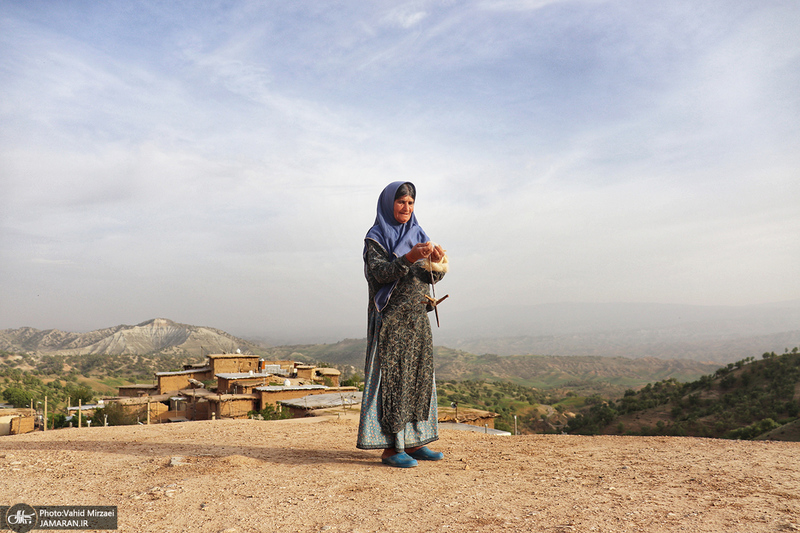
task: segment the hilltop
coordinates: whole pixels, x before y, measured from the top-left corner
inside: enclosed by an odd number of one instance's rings
[[[792,531],[800,529],[800,462],[786,460],[800,453],[797,443],[736,441],[685,438],[546,435],[513,437],[445,430],[434,447],[446,453],[445,460],[402,471],[379,464],[378,453],[355,449],[356,422],[352,415],[282,421],[225,420],[144,426],[76,428],[0,438],[0,464],[5,476],[0,491],[2,505],[110,505],[119,507],[119,532],[196,532],[233,533],[288,531],[312,532],[443,531],[551,531],[642,531],[739,532]]]
[[[761,360],[749,357],[723,367],[692,382],[684,383],[671,379],[648,385],[637,391],[629,390],[618,400],[600,401],[570,422],[568,430],[586,434],[682,435],[750,439],[757,437],[794,441],[798,436],[797,426],[800,413],[800,351],[797,347],[778,356],[775,352],[764,353]]]
[[[28,327],[0,330],[0,350],[11,352],[23,352],[53,355],[142,355],[154,353],[169,354],[202,355],[202,353],[230,353],[236,350],[258,350],[258,345],[214,328],[176,323],[169,319],[155,318],[133,326],[120,325],[84,333],[65,332],[56,329],[42,330]]]

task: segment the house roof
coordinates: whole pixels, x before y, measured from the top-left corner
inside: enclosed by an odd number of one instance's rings
[[[261,373],[247,372],[241,372],[239,373],[221,373],[215,374],[215,377],[230,380],[242,379],[253,378],[263,378],[268,377],[273,374],[266,372]]]
[[[462,423],[444,422],[439,422],[438,426],[441,429],[448,429],[465,431],[482,433],[501,436],[509,436],[513,434],[511,432],[490,428],[480,427]]]
[[[155,376],[159,377],[163,376],[180,375],[188,375],[197,373],[202,372],[211,371],[211,368],[207,366],[204,367],[187,370],[168,372],[156,372]]]
[[[260,356],[256,355],[248,354],[249,355],[243,354],[210,354],[205,357],[212,359],[236,358],[260,359]]]
[[[133,397],[108,398],[106,401],[118,403],[124,405],[134,405],[145,404],[149,402],[157,402],[168,401],[175,393],[173,390],[171,393],[156,395]]]
[[[217,396],[217,393],[208,390],[203,388],[197,388],[195,389],[183,389],[179,391],[171,393],[173,394],[179,394],[187,398],[205,398],[211,396]]]
[[[462,407],[457,409],[458,416],[456,421],[456,411],[454,408],[446,407],[438,407],[438,418],[440,422],[449,422],[472,421],[491,418],[496,418],[500,416],[499,414],[493,412]]]
[[[80,409],[81,411],[88,410],[92,410],[104,407],[105,404],[83,404],[85,405],[77,406],[70,406],[68,407],[68,411],[77,411]]]
[[[263,370],[265,372],[286,376],[289,374],[288,370],[284,369],[278,364],[265,364]]]
[[[285,406],[302,409],[320,409],[350,405],[356,405],[361,403],[363,393],[355,391],[349,391],[347,392],[313,395],[309,395],[301,398],[286,400],[279,400],[279,403]]]
[[[328,387],[321,385],[302,385],[292,386],[272,385],[264,386],[253,388],[257,391],[272,392],[286,391],[307,390],[315,389],[314,390],[324,389],[328,389]]]
[[[207,397],[208,400],[212,402],[220,401],[243,400],[255,400],[259,399],[259,395],[255,394],[216,394]]]

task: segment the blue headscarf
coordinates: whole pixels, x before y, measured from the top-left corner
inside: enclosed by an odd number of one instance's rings
[[[397,221],[394,216],[394,205],[396,192],[403,184],[409,183],[416,192],[414,185],[409,182],[395,181],[385,187],[379,198],[377,208],[377,215],[374,224],[367,233],[365,239],[374,241],[387,251],[390,256],[399,257],[409,252],[415,244],[431,241],[429,237],[419,225],[413,212],[409,221],[403,224]],[[377,308],[380,312],[386,306],[397,281],[380,287],[375,296],[375,303]],[[366,262],[366,245],[362,256]]]

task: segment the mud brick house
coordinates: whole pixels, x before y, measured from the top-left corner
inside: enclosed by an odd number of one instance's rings
[[[468,408],[460,408],[456,409],[449,407],[438,407],[438,421],[441,423],[448,422],[465,424],[483,428],[486,427],[493,430],[495,426],[495,418],[499,418],[499,414],[492,412]]]
[[[150,396],[158,394],[158,386],[155,384],[135,384],[133,385],[127,385],[119,386],[118,391],[118,395],[121,397],[136,397],[149,395]]]
[[[159,422],[194,420],[205,420],[217,418],[246,418],[250,412],[262,410],[267,405],[280,406],[278,401],[337,391],[357,391],[355,387],[339,387],[340,371],[330,368],[321,368],[291,361],[264,361],[258,355],[234,354],[210,354],[204,363],[186,365],[179,371],[154,373],[157,383],[153,385],[131,385],[119,387],[118,398],[106,399],[125,407],[126,412],[136,415],[140,421]]]
[[[32,432],[35,428],[36,412],[34,409],[24,408],[11,408],[9,409],[0,409],[0,435],[15,435]]]
[[[294,399],[279,400],[279,402],[283,408],[290,410],[293,418],[312,416],[314,411],[339,407],[346,408],[360,405],[362,398],[362,393],[358,391],[343,391],[332,393],[326,389],[324,393],[315,395],[309,395]]]

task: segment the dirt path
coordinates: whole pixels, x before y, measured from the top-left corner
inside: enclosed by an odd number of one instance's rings
[[[402,471],[379,464],[378,453],[355,449],[356,423],[351,417],[269,422],[227,420],[144,426],[60,430],[0,438],[0,505],[118,505],[120,532],[255,532],[259,531],[400,532],[443,531],[642,532],[676,531],[699,532],[800,532],[800,443],[746,442],[685,438],[541,436],[501,436],[446,430],[433,448],[445,452],[445,460]]]

